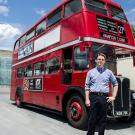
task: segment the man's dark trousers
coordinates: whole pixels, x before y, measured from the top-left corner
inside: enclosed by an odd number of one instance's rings
[[[107,110],[107,98],[106,100],[107,95],[97,95],[90,93],[90,103],[91,101],[90,105],[89,116],[88,126],[88,130],[87,135],[94,135],[95,130],[95,126],[96,126],[98,122],[99,128],[99,132],[98,130],[99,134],[97,135],[104,135],[105,128],[106,124]]]

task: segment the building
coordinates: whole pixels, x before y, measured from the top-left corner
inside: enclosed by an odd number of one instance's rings
[[[2,50],[0,50],[0,85],[10,85],[11,77],[11,67],[12,55],[12,51]]]

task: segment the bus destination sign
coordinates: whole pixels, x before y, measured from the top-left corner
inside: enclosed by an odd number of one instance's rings
[[[123,25],[111,20],[106,19],[99,17],[97,17],[98,27],[102,32],[100,32],[100,36],[104,38],[107,38],[108,39],[117,41],[126,43],[127,42],[128,42],[126,38],[124,37],[126,37],[126,33],[125,29]],[[108,34],[109,33],[111,34]]]
[[[109,34],[108,34],[101,32],[100,35],[101,37],[111,40],[113,40],[126,43],[128,42],[126,38],[116,36]]]
[[[112,21],[107,20],[99,17],[97,17],[98,25],[99,29],[101,30],[115,34],[118,34],[117,27],[116,28],[116,23]]]

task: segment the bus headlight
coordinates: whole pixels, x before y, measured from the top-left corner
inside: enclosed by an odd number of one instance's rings
[[[135,99],[135,93],[132,93],[132,98]]]

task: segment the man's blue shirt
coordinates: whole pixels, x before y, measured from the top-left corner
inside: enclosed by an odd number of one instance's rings
[[[90,90],[92,92],[99,92],[108,93],[109,91],[109,82],[110,82],[114,85],[112,86],[117,86],[118,84],[118,83],[115,76],[114,75],[111,70],[107,69],[103,69],[105,70],[101,73],[99,72],[97,67],[95,68],[91,69],[93,70],[88,71],[86,78],[85,84],[85,88],[86,90]]]

